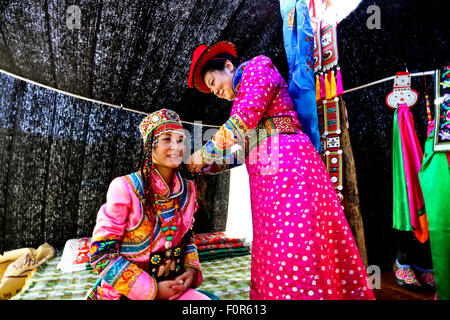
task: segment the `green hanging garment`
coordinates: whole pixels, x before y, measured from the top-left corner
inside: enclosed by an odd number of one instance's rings
[[[437,299],[442,300],[450,300],[450,156],[449,152],[433,152],[433,141],[434,131],[428,137],[425,144],[425,152],[421,169],[419,173],[419,177],[427,211],[430,244],[436,287]]]
[[[411,224],[410,213],[407,188],[404,171],[403,154],[402,146],[398,124],[398,115],[396,110],[394,115],[393,138],[393,150],[392,154],[393,160],[393,228],[403,231],[413,231]]]
[[[394,115],[393,138],[393,228],[403,231],[412,231],[420,242],[424,243],[428,238],[427,216],[425,212],[424,200],[420,186],[418,174],[422,164],[423,154],[420,144],[415,131],[413,116],[406,104],[400,104],[396,110]]]

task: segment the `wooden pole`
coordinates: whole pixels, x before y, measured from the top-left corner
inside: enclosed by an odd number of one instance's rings
[[[343,153],[343,167],[344,175],[343,180],[344,212],[356,242],[362,260],[366,268],[368,267],[367,253],[365,244],[365,240],[363,222],[360,210],[359,194],[357,180],[357,176],[350,138],[347,111],[344,100],[340,96],[341,131],[341,146]]]

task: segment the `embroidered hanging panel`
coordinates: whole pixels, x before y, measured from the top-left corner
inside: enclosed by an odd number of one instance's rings
[[[450,66],[446,66],[436,71],[435,78],[435,98],[439,103],[435,103],[435,125],[433,150],[436,152],[446,152],[450,151]]]

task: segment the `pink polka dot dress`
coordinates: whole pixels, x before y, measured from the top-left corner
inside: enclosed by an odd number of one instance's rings
[[[268,299],[273,300],[336,299],[375,299],[367,281],[367,275],[354,239],[325,167],[318,154],[307,136],[299,128],[296,134],[275,134],[261,140],[245,157],[245,161],[249,175],[253,230],[251,269],[250,300]],[[231,130],[234,141],[238,141],[248,130],[255,129],[262,120],[276,116],[291,116],[296,124],[300,127],[286,83],[268,57],[258,56],[247,62],[242,75],[239,91],[234,101],[230,118],[218,132],[222,132],[222,140],[215,136],[203,147],[205,158],[218,158],[219,151],[225,146],[218,146],[217,141],[223,142],[223,130]],[[230,164],[220,170],[231,168]]]

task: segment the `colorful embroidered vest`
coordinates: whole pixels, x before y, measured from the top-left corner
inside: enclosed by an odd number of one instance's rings
[[[126,230],[123,236],[119,250],[120,254],[126,257],[133,258],[139,257],[150,253],[148,272],[159,281],[167,278],[171,278],[175,275],[183,271],[184,258],[182,254],[183,248],[189,240],[192,235],[191,231],[186,233],[178,245],[170,249],[151,253],[150,243],[156,244],[163,235],[160,221],[144,213],[138,225],[130,230]],[[168,221],[174,217],[175,210],[174,207],[174,198],[180,197],[181,212],[183,213],[188,205],[191,191],[186,179],[182,177],[176,172],[178,180],[181,184],[178,192],[170,194],[167,200],[163,204],[162,217]],[[144,211],[144,195],[142,178],[139,172],[135,172],[125,177],[139,199],[141,203],[141,210]],[[152,235],[151,230],[154,230]]]

